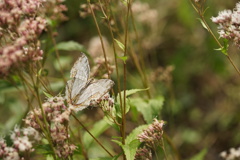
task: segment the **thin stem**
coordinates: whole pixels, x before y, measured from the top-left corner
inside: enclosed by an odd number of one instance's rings
[[[121,91],[121,85],[119,72],[119,68],[118,64],[117,57],[116,47],[114,41],[115,41],[114,38],[113,31],[111,26],[110,21],[108,17],[104,17],[107,19],[107,22],[111,37],[113,43],[112,46],[113,46],[114,58],[116,70],[117,79],[117,83],[118,87],[117,88],[118,90],[118,94],[120,98],[119,97],[120,101],[120,107],[122,111],[123,109],[123,105]],[[121,136],[123,133],[122,127],[120,127],[120,128],[121,132]],[[102,10],[103,10],[102,5],[100,5]],[[101,4],[100,0],[99,3]]]
[[[52,30],[49,26],[49,31],[51,39],[53,43],[56,55],[58,64],[59,64],[60,72],[64,81],[65,84],[67,81],[64,75],[63,68],[60,62],[60,56],[59,52],[57,48],[57,44],[55,38],[53,36]]]
[[[131,6],[130,8],[131,14],[131,19],[133,28],[137,41],[139,50],[138,50],[140,54],[140,61],[141,65],[140,66],[139,61],[136,54],[133,51],[133,54],[134,58],[133,58],[136,64],[135,64],[137,68],[138,69],[140,74],[142,74],[143,78],[142,77],[143,84],[145,88],[149,88],[148,82],[145,69],[145,63],[143,53],[143,48],[141,44],[142,44],[140,39],[139,38],[135,23],[134,17]],[[149,89],[147,90],[146,90],[148,98],[150,99],[151,98],[151,94]]]
[[[93,17],[95,23],[98,33],[100,39],[103,52],[105,61],[105,66],[107,70],[108,76],[109,79],[110,77],[110,73],[108,65],[107,56],[106,58],[106,53],[104,45],[102,36],[98,23],[96,19],[96,17],[91,5],[90,0],[87,0],[88,5],[91,11],[91,13]]]
[[[207,23],[204,17],[204,10],[202,9],[200,9],[197,7],[192,3],[194,7],[195,11],[196,10],[205,26],[207,27],[207,29],[209,32],[213,37],[218,44],[220,48],[224,48],[223,47],[219,41],[216,37]],[[232,60],[230,56],[228,55],[226,55],[231,64],[237,72],[240,77],[240,72],[236,65],[235,64]]]
[[[94,136],[95,135],[91,135],[93,134],[83,125],[73,113],[71,113],[71,114],[78,123],[85,129],[88,133],[101,147],[112,157],[114,156],[99,142]]]
[[[125,135],[126,119],[126,90],[127,77],[126,73],[127,73],[126,67],[127,69],[126,62],[123,62],[124,70],[123,77],[124,75],[123,87],[123,91],[124,93],[123,98],[123,102],[122,119],[122,126],[123,130],[122,139],[122,143],[125,144]],[[130,0],[128,0],[127,3],[127,11],[125,27],[125,34],[124,47],[125,45],[124,52],[124,56],[127,56],[128,40],[128,26],[129,16],[131,5],[131,4]]]
[[[164,155],[166,159],[167,160],[167,156],[164,144],[163,138],[161,138],[162,144],[162,150],[163,148]]]
[[[54,148],[54,144],[53,146],[52,139],[50,130],[49,126],[50,127],[47,121],[47,119],[43,108],[41,99],[39,91],[39,86],[40,88],[39,84],[40,80],[39,82],[39,78],[40,77],[36,76],[36,82],[34,82],[34,80],[33,76],[35,71],[34,70],[35,67],[34,66],[30,66],[30,71],[31,71],[29,75],[32,81],[33,87],[36,94],[36,97],[38,102],[39,108],[40,108],[43,119],[43,122],[46,128],[47,134],[45,135],[48,140],[49,143],[53,152],[53,158],[56,159],[56,154]],[[37,70],[39,70],[38,67]]]
[[[82,142],[82,138],[80,130],[79,130],[78,134],[79,132],[79,138],[80,144],[84,158],[86,159],[84,160],[88,160],[89,159],[86,151]]]
[[[176,145],[175,147],[171,139],[168,135],[164,133],[163,136],[164,138],[168,143],[171,147],[173,151],[176,156],[175,157],[176,160],[181,160],[180,155],[176,147]]]

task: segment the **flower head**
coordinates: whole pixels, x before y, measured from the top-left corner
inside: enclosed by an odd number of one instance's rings
[[[213,22],[219,25],[218,28],[218,32],[221,38],[225,38],[234,42],[236,46],[240,47],[240,34],[239,30],[240,24],[240,3],[237,3],[235,9],[231,10],[226,10],[220,11],[217,17],[213,17],[211,18],[212,22]]]
[[[147,129],[143,130],[143,131],[139,136],[138,134],[138,138],[140,142],[144,142],[147,146],[152,148],[157,145],[160,145],[161,143],[163,132],[163,125],[165,124],[163,120],[159,121],[156,119],[154,119],[154,122],[150,125],[149,126]]]

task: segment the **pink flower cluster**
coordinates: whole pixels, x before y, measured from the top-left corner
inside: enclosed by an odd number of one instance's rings
[[[134,160],[152,160],[152,153],[150,149],[149,151],[149,148],[144,147],[139,149],[138,149],[134,158]]]
[[[20,160],[20,153],[26,152],[30,152],[34,151],[33,146],[33,142],[35,142],[41,140],[41,138],[38,132],[34,129],[32,127],[24,128],[21,131],[20,128],[16,126],[14,129],[14,130],[10,136],[11,140],[12,140],[13,144],[11,147],[7,146],[7,145],[4,139],[1,138],[0,141],[0,158],[8,160]]]
[[[138,149],[135,156],[135,160],[147,159],[150,160],[152,159],[152,149],[154,149],[158,146],[161,146],[162,144],[163,126],[165,124],[163,120],[158,121],[157,119],[154,119],[154,121],[147,129],[143,130],[143,132],[137,136],[139,141],[144,143],[144,147]]]
[[[11,72],[13,68],[23,67],[25,63],[34,61],[42,59],[43,52],[40,48],[39,36],[46,28],[47,23],[46,19],[50,19],[56,21],[61,21],[67,19],[62,12],[67,11],[67,7],[65,5],[61,4],[62,0],[47,0],[49,1],[41,0],[1,0],[0,3],[0,52],[0,77],[6,76]]]
[[[5,76],[9,73],[11,68],[22,66],[24,63],[20,62],[25,62],[29,60],[33,61],[41,59],[43,53],[40,47],[38,40],[39,36],[46,27],[46,20],[38,16],[39,11],[43,1],[41,0],[2,0],[0,3],[0,45],[2,46],[0,49],[0,77]]]
[[[42,12],[43,12],[47,15],[49,19],[56,21],[64,21],[68,19],[63,13],[64,12],[68,10],[68,9],[65,5],[61,4],[65,1],[63,0],[49,0],[45,1],[43,5],[45,6],[42,8]]]
[[[68,126],[69,117],[71,112],[72,111],[68,110],[64,103],[64,98],[62,97],[52,97],[47,100],[42,106],[43,106],[44,113],[46,117],[47,122],[48,122],[47,126],[44,125],[44,119],[43,117],[40,109],[34,109],[34,111],[30,111],[28,115],[25,120],[25,123],[30,126],[34,128],[40,132],[43,133],[42,129],[38,123],[37,118],[40,120],[44,128],[48,127],[50,130],[51,138],[53,142],[55,149],[55,151],[58,156],[58,157],[65,158],[73,154],[73,152],[76,148],[76,146],[68,142],[69,135]]]
[[[150,147],[155,145],[156,146],[157,144],[161,144],[161,141],[163,133],[163,129],[164,121],[159,121],[156,119],[154,119],[154,122],[146,129],[139,135],[138,136],[139,141],[141,142],[145,142],[147,146],[149,146]]]
[[[213,22],[219,25],[218,28],[218,32],[221,38],[225,38],[234,42],[236,46],[240,47],[240,29],[239,31],[240,25],[240,3],[239,1],[236,5],[235,9],[233,11],[229,10],[220,11],[217,17],[213,17],[211,18],[212,22]]]

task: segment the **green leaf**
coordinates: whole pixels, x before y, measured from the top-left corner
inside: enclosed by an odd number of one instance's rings
[[[209,30],[205,24],[202,20],[203,19],[197,18],[201,23],[204,28],[205,28],[208,32]]]
[[[223,40],[224,44],[223,48],[221,50],[224,55],[228,55],[228,50],[229,46],[228,41],[229,40],[225,39]]]
[[[162,108],[164,100],[164,98],[160,96],[154,99],[150,99],[149,101],[146,101],[140,98],[130,98],[130,106],[137,107],[135,108],[139,111],[138,112],[142,113],[144,119],[148,124],[152,123],[152,121],[155,117],[159,116],[159,114]]]
[[[125,142],[126,144],[130,144],[133,140],[136,140],[138,135],[145,129],[149,126],[147,125],[142,125],[140,126],[139,126],[132,131],[126,138]]]
[[[116,143],[121,147],[122,147],[123,150],[125,155],[126,155],[127,160],[133,160],[139,145],[142,143],[137,139],[137,137],[142,131],[148,127],[148,125],[143,125],[141,126],[140,126],[134,129],[127,137],[125,141],[125,145],[123,145],[121,141],[115,140],[111,140]]]
[[[58,50],[71,51],[77,51],[86,52],[86,50],[84,46],[74,41],[65,41],[67,42],[62,42],[58,43],[56,47]]]
[[[147,89],[136,89],[126,90],[126,97],[127,97],[135,93],[142,91],[148,90],[150,88],[145,88]],[[120,97],[118,93],[117,98],[117,102],[121,101],[120,100]],[[124,91],[121,91],[121,94],[120,92],[122,99],[124,95]]]
[[[126,60],[128,59],[128,56],[118,56],[116,57],[122,60],[123,60],[124,64],[126,64]]]
[[[44,91],[43,90],[44,95],[49,98],[54,97],[52,95]]]
[[[115,140],[111,140],[114,142],[118,144],[123,150],[127,160],[133,160],[137,150],[137,148],[140,144],[141,143],[137,140],[133,140],[130,144],[127,144],[123,145],[122,142]]]
[[[138,112],[142,113],[144,119],[147,123],[151,123],[153,118],[152,116],[152,112],[150,107],[147,102],[140,98],[131,98],[130,100],[131,104],[130,105],[135,107],[138,111]]]
[[[124,91],[123,91],[119,94],[118,94],[116,99],[117,101],[115,105],[115,108],[117,116],[121,118],[122,116],[122,111],[120,105],[120,95],[121,93],[122,103],[124,102],[123,99],[124,95]],[[136,89],[126,90],[126,97],[127,97],[133,94],[138,92],[147,90],[148,88],[146,89]],[[125,114],[129,112],[128,111],[130,110],[130,102],[127,98],[126,100],[126,110]]]
[[[91,158],[88,160],[116,160],[120,157],[119,156],[115,156],[113,157],[109,157],[95,158]]]
[[[53,156],[51,155],[47,155],[46,160],[54,160]]]
[[[126,144],[122,146],[122,148],[124,152],[125,156],[126,154],[126,159],[129,160],[133,160],[135,156],[137,149],[140,144],[139,140],[135,139],[137,140],[133,140],[130,144]]]
[[[116,39],[114,39],[115,41],[122,50],[123,51],[125,51],[125,47],[123,43],[122,43]]]
[[[207,153],[207,149],[205,148],[201,150],[201,151],[191,158],[189,159],[192,160],[204,160]]]
[[[149,104],[152,110],[152,116],[153,118],[158,116],[159,115],[159,111],[161,110],[164,103],[164,98],[161,96],[154,99],[151,99],[149,100]]]
[[[110,127],[108,123],[104,120],[103,119],[99,121],[95,123],[95,124],[91,130],[89,131],[91,132],[93,136],[97,138],[100,135]],[[83,136],[83,143],[86,149],[88,149],[94,140],[86,131]]]

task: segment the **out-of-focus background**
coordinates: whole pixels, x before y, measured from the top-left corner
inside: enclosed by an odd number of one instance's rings
[[[228,60],[221,52],[216,50],[219,48],[211,35],[202,26],[195,11],[188,0],[157,0],[145,1],[135,0],[132,5],[137,31],[142,44],[140,49],[134,43],[138,57],[141,51],[145,61],[148,78],[150,86],[150,91],[153,97],[161,95],[165,98],[164,104],[160,119],[167,121],[165,128],[165,132],[172,140],[182,159],[188,159],[206,147],[208,153],[205,159],[219,159],[219,153],[232,147],[238,147],[240,143],[240,115],[240,78]],[[95,24],[91,15],[84,17],[79,17],[80,5],[86,3],[82,1],[73,0],[64,2],[68,8],[67,16],[69,20],[62,23],[58,29],[58,34],[56,38],[58,42],[71,40],[76,41],[82,44],[92,58],[91,63],[97,56],[102,56],[101,49]],[[6,82],[1,81],[0,100],[0,112],[4,113],[0,118],[0,129],[2,133],[7,133],[14,125],[20,121],[26,108],[23,96],[20,101],[16,90],[9,86],[7,87]],[[218,15],[218,12],[225,9],[233,9],[238,1],[211,0],[206,2],[206,11],[205,16],[206,20],[214,32],[217,36],[217,26],[211,22],[210,18]],[[132,61],[127,61],[128,67],[128,89],[143,87],[140,80],[137,70]],[[96,15],[102,32],[109,57],[112,57],[111,41],[109,32],[105,24],[101,19],[101,12],[96,11]],[[61,56],[61,62],[68,76],[74,60],[78,53],[72,53],[60,52]],[[239,50],[230,43],[229,54],[240,69],[240,62]],[[59,76],[54,73],[57,69],[57,63],[54,57],[50,55],[49,66],[48,70],[50,75]],[[98,117],[92,114],[98,114],[98,111],[87,110],[85,115],[90,115],[91,119],[87,118],[90,122],[94,123]],[[64,84],[56,79],[51,79],[55,82],[55,86],[59,92],[64,89]],[[115,16],[121,16],[121,12],[116,10]],[[129,118],[129,125],[131,126],[131,118]]]

